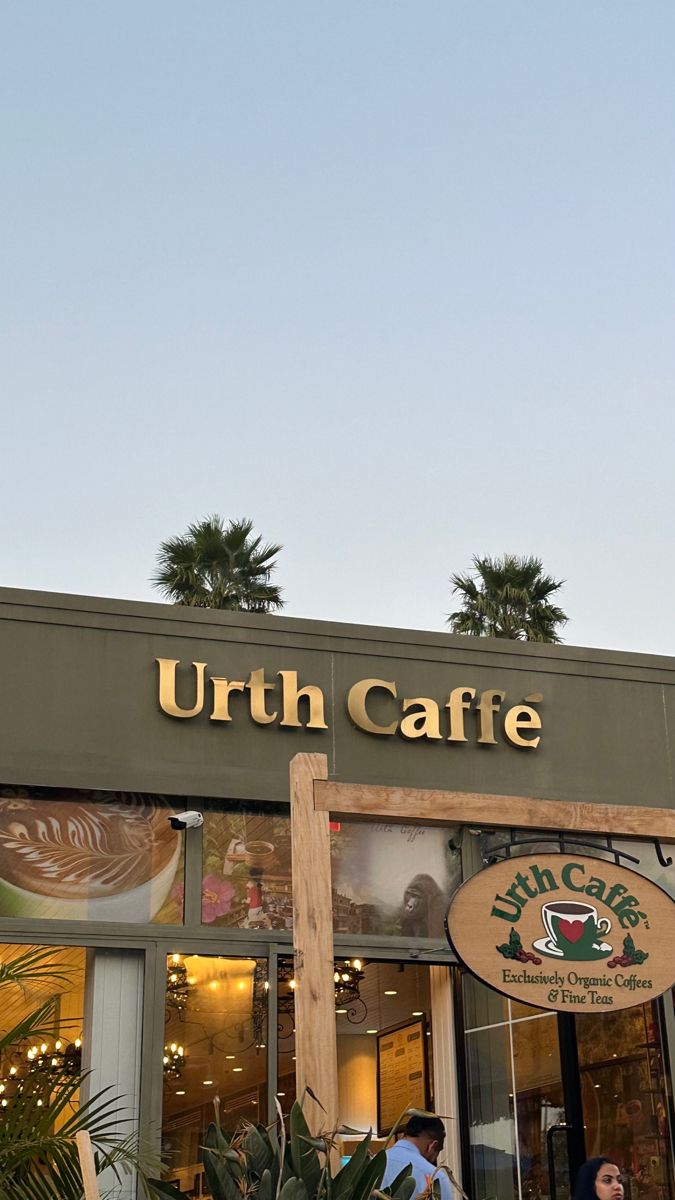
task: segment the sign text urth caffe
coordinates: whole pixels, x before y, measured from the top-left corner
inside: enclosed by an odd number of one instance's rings
[[[541,718],[535,706],[544,698],[539,693],[528,695],[519,703],[505,704],[506,691],[491,687],[479,693],[475,687],[463,685],[453,687],[442,701],[424,696],[400,696],[396,681],[372,678],[358,680],[346,693],[346,710],[356,728],[376,736],[399,735],[406,739],[423,739],[462,743],[472,740],[483,746],[496,745],[500,736],[518,749],[535,750],[540,742]],[[247,680],[210,675],[209,717],[212,722],[228,723],[246,715],[256,724],[326,731],[324,695],[320,687],[311,683],[300,686],[297,670],[279,670],[273,680],[266,678],[264,668],[250,670]],[[179,703],[177,676],[181,666],[179,660],[158,658],[159,676],[158,700],[161,710],[173,718],[192,719],[205,711],[207,663],[195,662],[181,671],[181,698]]]
[[[582,856],[536,854],[512,857],[478,872],[455,893],[447,917],[448,936],[457,954],[471,972],[496,989],[522,1002],[558,1011],[583,1012],[615,1010],[652,1000],[675,984],[675,903],[667,893],[645,877],[610,861]]]

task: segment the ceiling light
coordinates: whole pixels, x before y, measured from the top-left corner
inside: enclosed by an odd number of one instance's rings
[[[234,1071],[232,1072],[242,1072],[244,1068],[240,1067],[235,1067],[231,1069]]]
[[[236,1056],[232,1054],[228,1054],[226,1055],[225,1056],[226,1060],[231,1060],[235,1059]]]
[[[175,1094],[179,1096],[186,1095],[185,1090],[177,1090]]]
[[[347,1009],[341,1008],[343,1009],[336,1009],[336,1014],[341,1015],[343,1015],[347,1013]]]
[[[202,1081],[204,1086],[209,1086],[213,1084],[213,1080],[210,1079]]]
[[[369,1029],[365,1031],[368,1034],[377,1034],[379,1030],[375,1029]]]
[[[385,990],[383,995],[389,996],[393,996],[397,995],[397,991],[395,990]]]
[[[420,1017],[424,1015],[423,1011],[412,1011],[412,1016],[416,1017]]]

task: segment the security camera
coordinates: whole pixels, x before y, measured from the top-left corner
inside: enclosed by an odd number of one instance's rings
[[[203,816],[199,811],[189,810],[184,812],[176,814],[168,818],[170,824],[172,829],[177,830],[199,827],[203,825]]]

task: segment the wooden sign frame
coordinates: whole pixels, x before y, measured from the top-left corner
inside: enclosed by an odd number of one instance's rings
[[[320,1100],[324,1110],[317,1109],[317,1125],[334,1129],[338,1119],[338,1086],[334,978],[329,819],[384,818],[388,821],[414,822],[602,834],[620,837],[675,842],[675,809],[571,802],[515,796],[329,782],[327,755],[300,753],[290,763],[291,832],[294,887],[294,921],[293,934],[296,988],[296,1084],[299,1097],[309,1087]]]

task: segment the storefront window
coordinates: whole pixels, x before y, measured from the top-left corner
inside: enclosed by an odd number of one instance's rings
[[[496,1197],[500,1200],[542,1200],[551,1196],[553,1185],[557,1196],[565,1196],[570,1190],[565,1161],[559,1164],[552,1184],[547,1169],[547,1132],[565,1120],[556,1016],[498,995],[468,975],[463,977],[472,1183],[471,1194],[482,1197]]]
[[[291,929],[292,921],[290,819],[288,812],[243,810],[240,805],[236,811],[207,810],[204,815],[202,891],[202,920],[204,924],[247,929]]]
[[[331,853],[334,927],[336,933],[367,934],[415,938],[444,938],[444,922],[450,897],[461,881],[457,830],[452,828],[367,822],[331,822]],[[209,811],[205,812],[202,894],[202,922],[209,924],[246,929],[291,930],[292,918],[290,818],[287,811],[238,811]]]
[[[605,1154],[621,1165],[627,1177],[627,1200],[669,1200],[673,1193],[667,1086],[657,1004],[653,1002],[615,1013],[576,1018],[587,1155]]]
[[[344,995],[341,978],[336,979],[336,1026],[340,1122],[353,1129],[374,1131],[375,1139],[385,1136],[407,1106],[426,1108],[434,1104],[433,1031],[435,1020],[430,983],[430,968],[425,965],[335,959],[336,976],[343,976],[342,966],[361,965],[360,978],[350,999]],[[292,959],[280,960],[278,990],[278,1099],[283,1111],[288,1113],[295,1098],[295,1017],[292,981]],[[346,1136],[341,1139],[341,1150],[344,1156],[353,1153],[359,1139]]]
[[[618,1164],[626,1178],[626,1200],[673,1200],[673,1187],[668,1089],[658,1004],[653,1002],[616,1012],[573,1017],[579,1066],[560,1060],[557,1015],[510,1002],[468,975],[463,980],[473,1195],[504,1200],[533,1200],[569,1194],[569,1179],[565,1131],[554,1129],[565,1121],[562,1076],[573,1093],[580,1088],[586,1158],[603,1154]],[[552,1168],[549,1172],[546,1154],[550,1144]]]
[[[51,1088],[60,1081],[78,1077],[82,1069],[84,1027],[85,950],[81,947],[38,947],[1,944],[0,956],[5,972],[0,990],[3,1041],[26,1022],[22,1037],[8,1042],[0,1058],[0,1109],[34,1102],[44,1106],[53,1100]],[[70,1095],[70,1105],[76,1105],[79,1100],[79,1088]],[[65,1118],[61,1112],[56,1119],[56,1130]],[[31,1021],[32,1014],[39,1014]]]
[[[0,791],[0,916],[37,918],[60,921],[81,920],[123,923],[181,923],[183,910],[183,832],[172,829],[168,817],[178,809],[164,797],[144,794],[2,787]]]
[[[456,828],[377,822],[338,822],[331,825],[331,846],[334,925],[336,933],[381,934],[404,938],[445,938],[444,924],[450,898],[461,882],[461,868],[458,832]]]
[[[163,1110],[162,1133],[163,1152],[167,1166],[166,1177],[178,1181],[182,1189],[198,1197],[205,1193],[200,1151],[208,1126],[214,1119],[214,1101],[218,1098],[221,1126],[229,1133],[244,1119],[254,1123],[267,1120],[267,984],[266,963],[262,960],[174,954],[168,956],[166,967],[166,1006],[163,1066]]]

